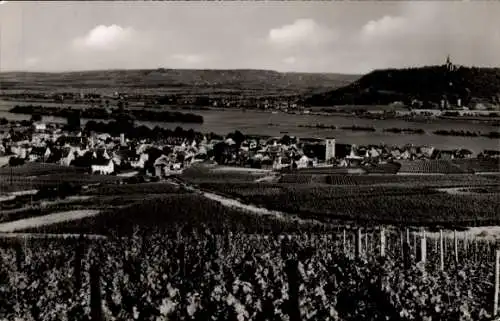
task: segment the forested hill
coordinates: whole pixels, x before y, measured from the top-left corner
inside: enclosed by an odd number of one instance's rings
[[[445,66],[428,66],[419,68],[376,70],[362,77],[358,80],[346,86],[324,93],[312,95],[305,99],[306,104],[311,106],[356,105],[386,104],[397,101],[410,102],[415,99],[437,103],[444,97],[451,101],[461,98],[462,102],[466,104],[473,98],[477,98],[497,103],[500,98],[500,68],[479,68],[459,67],[451,71]]]
[[[326,73],[297,73],[242,69],[224,70],[165,69],[161,68],[153,70],[111,70],[51,73],[12,72],[0,73],[0,90],[19,90],[50,91],[57,90],[62,87],[67,91],[94,88],[100,91],[108,89],[130,91],[150,90],[155,92],[202,93],[228,93],[261,95],[272,94],[295,95],[325,91],[344,86],[359,78],[361,76]]]

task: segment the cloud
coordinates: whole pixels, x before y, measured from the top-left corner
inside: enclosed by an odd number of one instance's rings
[[[380,19],[376,20],[371,20],[363,26],[361,31],[362,35],[369,37],[391,36],[405,29],[407,21],[404,17],[395,16],[397,17],[389,16],[385,16]]]
[[[171,56],[174,59],[185,64],[198,64],[205,61],[206,59],[202,55],[190,54],[175,54]]]
[[[274,45],[289,46],[308,44],[317,44],[327,40],[334,35],[331,31],[323,28],[311,19],[297,19],[294,23],[271,29],[268,35],[268,41]]]
[[[283,60],[284,63],[287,64],[294,64],[296,62],[296,58],[292,56],[288,57],[284,59]]]
[[[126,44],[132,42],[134,37],[135,31],[131,28],[124,28],[118,25],[113,24],[108,26],[104,25],[99,25],[91,30],[83,37],[78,38],[74,40],[74,45],[79,48],[83,48],[101,50],[110,50],[119,48],[121,45]]]

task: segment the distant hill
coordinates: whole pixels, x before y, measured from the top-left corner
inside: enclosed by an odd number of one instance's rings
[[[429,66],[418,68],[376,70],[362,77],[356,81],[343,87],[324,93],[309,95],[305,100],[306,104],[313,106],[351,105],[364,105],[387,104],[397,101],[408,103],[415,99],[437,103],[444,97],[451,102],[456,102],[459,97],[464,104],[475,98],[495,103],[500,102],[500,68],[477,68],[461,67],[450,69],[446,66]]]
[[[94,89],[98,91],[108,90],[142,92],[172,92],[194,94],[198,93],[209,94],[226,93],[256,95],[278,94],[289,95],[298,95],[322,92],[347,85],[360,77],[356,75],[303,73],[286,73],[264,70],[194,70],[172,69],[157,69],[155,70],[115,70],[51,73],[11,72],[0,73],[0,90],[7,91],[27,90],[34,91],[76,91],[84,89]]]

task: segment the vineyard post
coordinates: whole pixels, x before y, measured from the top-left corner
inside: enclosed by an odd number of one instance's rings
[[[77,243],[75,248],[74,265],[75,287],[77,291],[80,290],[81,286],[81,264],[82,258],[84,255],[84,244],[83,235],[79,235],[81,236],[77,239]]]
[[[368,257],[368,239],[369,235],[367,229],[366,230],[366,231],[364,235],[364,241],[365,245],[364,250],[364,255],[367,259]]]
[[[97,261],[96,263],[96,258],[94,258],[91,263],[90,272],[90,297],[91,319],[94,320],[99,321],[103,319],[102,316],[101,289],[100,291],[100,276],[99,265]]]
[[[179,264],[179,271],[182,277],[185,277],[186,273],[185,264],[185,248],[184,243],[180,243],[182,244],[179,244],[178,256]]]
[[[416,258],[417,254],[417,233],[413,232],[413,249],[414,255]]]
[[[425,264],[426,262],[426,236],[425,229],[422,229],[421,246],[421,262]]]
[[[455,263],[458,263],[458,251],[457,234],[455,229],[454,231],[454,249],[455,259]]]
[[[386,245],[386,243],[385,228],[383,227],[382,226],[380,234],[381,233],[380,237],[381,241],[380,253],[382,257],[385,257]]]
[[[440,245],[440,270],[443,271],[444,271],[444,254],[443,237],[443,232],[444,231],[440,230],[440,235],[439,239]]]
[[[468,232],[465,232],[464,237],[464,248],[465,256],[468,257]]]
[[[16,241],[15,244],[15,251],[17,267],[18,271],[20,271],[24,265],[25,261],[25,254],[22,246],[20,241]]]
[[[373,256],[373,243],[376,238],[375,237],[375,231],[373,231],[370,237],[370,254],[371,252]]]
[[[410,268],[410,253],[411,249],[410,248],[410,244],[407,242],[403,242],[403,238],[401,241],[403,243],[402,248],[402,255],[404,264],[404,268],[406,269]]]
[[[360,258],[362,251],[362,229],[358,227],[357,232],[355,235],[355,256],[356,258]]]
[[[346,231],[344,227],[343,232],[343,250],[345,256],[346,254]]]
[[[287,260],[286,262],[285,271],[287,275],[289,286],[289,295],[288,314],[291,321],[300,321],[301,317],[299,307],[299,276],[300,274],[298,268],[298,260]]]
[[[493,317],[496,317],[498,312],[498,305],[499,291],[500,271],[500,250],[496,250],[495,267],[495,283],[493,309]]]
[[[477,239],[475,237],[474,239],[474,261],[477,261],[478,245]]]
[[[405,247],[404,246],[405,244],[404,239],[403,232],[401,229],[400,234],[400,242],[401,252],[401,256],[404,257],[405,255],[404,251]]]

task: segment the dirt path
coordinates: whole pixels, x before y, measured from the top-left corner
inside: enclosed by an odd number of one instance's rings
[[[451,188],[437,188],[436,190],[440,192],[444,192],[453,195],[468,195],[473,194],[473,193],[466,191],[463,190],[466,188],[462,187],[453,187]]]
[[[72,211],[68,211],[50,214],[42,216],[28,218],[15,221],[7,222],[0,225],[0,233],[13,232],[25,229],[32,228],[54,224],[62,222],[81,219],[87,217],[96,215],[101,212],[98,210],[74,210]]]
[[[86,239],[107,239],[107,237],[103,235],[93,234],[52,234],[46,233],[48,234],[38,233],[0,233],[0,239],[62,239],[77,239],[82,236]]]

